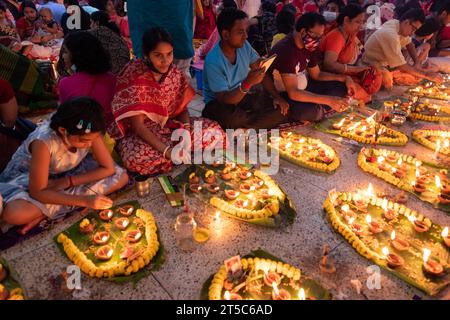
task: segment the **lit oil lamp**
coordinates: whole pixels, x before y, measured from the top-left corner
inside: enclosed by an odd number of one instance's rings
[[[126,232],[125,236],[125,240],[126,240],[132,243],[136,243],[137,242],[141,239],[142,235],[141,231],[139,230],[131,230],[127,232]]]
[[[189,183],[192,184],[199,184],[200,182],[200,177],[196,175],[196,173],[194,172],[189,175]]]
[[[275,300],[290,300],[291,298],[291,296],[289,292],[283,288],[279,289],[275,281],[272,284],[273,289],[272,294],[272,299]]]
[[[350,218],[348,222],[352,230],[355,234],[359,236],[363,234],[364,233],[363,226],[357,223],[354,223],[355,218]]]
[[[229,189],[228,189],[224,191],[225,195],[228,199],[233,200],[237,199],[240,194],[240,192],[235,190]]]
[[[215,160],[212,165],[212,166],[216,168],[220,166],[222,163],[222,161],[220,160]]]
[[[386,160],[391,163],[393,163],[397,162],[398,158],[398,156],[397,155],[393,153],[389,153],[386,157]]]
[[[388,248],[386,247],[385,246],[382,250],[382,251],[386,258],[388,266],[391,268],[396,268],[402,266],[404,263],[404,259],[398,255],[394,254],[395,253],[390,253]]]
[[[252,175],[252,173],[250,171],[246,170],[242,170],[239,175],[240,179],[243,180],[249,179]]]
[[[111,246],[107,245],[101,247],[96,251],[95,256],[98,260],[105,261],[106,261],[110,260],[113,255],[113,250]]]
[[[231,170],[234,170],[236,167],[236,163],[232,162],[228,162],[225,164],[226,168],[227,168]]]
[[[202,185],[201,187],[200,184],[191,184],[189,187],[190,190],[194,193],[200,193],[202,189]]]
[[[366,217],[366,221],[369,226],[369,230],[374,234],[380,233],[383,232],[383,229],[381,225],[374,219],[373,220],[370,214],[367,214]]]
[[[445,227],[442,232],[441,235],[443,238],[444,242],[448,248],[449,246],[450,248],[450,243],[449,228],[447,227]]]
[[[260,196],[264,199],[267,199],[273,196],[273,194],[270,189],[265,189],[260,192]]]
[[[275,272],[264,270],[264,282],[267,286],[272,287],[274,283],[278,285],[280,284],[281,280],[281,278],[279,274]]]
[[[409,242],[405,240],[401,239],[396,236],[395,230],[393,230],[391,234],[391,244],[396,250],[400,251],[404,251],[408,249],[409,247]]]
[[[288,131],[281,131],[280,134],[282,138],[287,138],[291,136],[292,134],[292,132]]]
[[[114,214],[112,210],[102,210],[101,212],[100,210],[99,216],[101,220],[107,222],[111,220]]]
[[[425,192],[427,190],[426,185],[420,182],[414,181],[411,183],[413,188],[415,192],[420,193],[418,194]]]
[[[248,206],[249,205],[249,201],[247,200],[240,199],[236,199],[234,203],[235,206],[239,208],[244,208]]]
[[[130,258],[135,252],[135,250],[133,246],[127,246],[122,249],[121,250],[119,255],[121,259],[125,260]]]
[[[210,170],[209,170],[205,173],[204,180],[207,184],[211,184],[216,183],[216,177],[214,171]]]
[[[425,272],[431,275],[438,276],[442,275],[444,273],[444,269],[442,265],[436,260],[434,259],[430,259],[431,250],[425,248],[424,250],[423,248],[423,268]]]
[[[390,221],[396,218],[398,215],[396,211],[387,207],[388,201],[387,199],[383,199],[382,206],[381,206],[383,210],[383,216],[389,221]]]
[[[429,229],[431,227],[424,222],[417,219],[413,216],[409,216],[408,218],[413,225],[416,232],[421,233],[427,232]]]
[[[228,291],[225,291],[224,295],[224,299],[227,300],[243,300],[243,299],[239,294],[235,293],[231,293],[227,290]]]
[[[389,165],[385,162],[385,158],[383,156],[379,156],[377,159],[378,167],[380,170],[385,171],[389,170]]]
[[[100,231],[102,232],[97,232],[93,237],[93,242],[98,245],[103,245],[109,242],[110,236],[109,232],[105,231]]]
[[[115,224],[116,228],[117,228],[122,231],[125,230],[126,230],[130,223],[128,218],[124,217],[122,218],[118,218],[120,219],[115,220]]]
[[[437,140],[435,149],[434,158],[437,158],[438,153],[440,152],[441,146],[441,140]]]
[[[124,216],[126,217],[131,216],[132,212],[133,214],[134,208],[134,207],[130,205],[126,205],[128,206],[124,206],[119,209],[119,213]]]
[[[229,168],[226,168],[222,171],[221,176],[222,180],[227,181],[231,180],[232,179],[232,175]]]
[[[264,186],[264,181],[261,179],[257,177],[253,178],[252,182],[252,186],[256,187],[255,188],[255,189],[259,189]]]
[[[83,219],[81,223],[80,224],[80,232],[83,234],[89,234],[93,232],[94,230],[94,224],[93,224],[88,220],[90,219]]]
[[[305,291],[302,287],[299,291],[298,298],[299,296],[299,300],[306,300],[306,296]]]
[[[356,135],[357,134],[358,135],[362,135],[367,129],[367,127],[365,126],[363,126],[358,128],[355,130]]]
[[[210,194],[215,194],[219,192],[220,190],[220,189],[219,185],[218,185],[214,183],[210,184],[207,184],[206,189],[207,187],[208,192],[212,193]]]
[[[347,222],[349,222],[351,218],[352,219],[354,220],[356,217],[357,216],[355,212],[351,210],[350,209],[348,204],[345,204],[341,206],[341,213],[344,217]]]
[[[341,130],[344,124],[345,120],[345,118],[344,118],[338,123],[334,123],[332,126],[333,128],[337,130]]]
[[[251,185],[248,183],[242,183],[239,187],[239,189],[242,193],[246,194],[250,193],[250,192],[255,190],[255,187]]]
[[[361,211],[366,212],[368,207],[368,203],[367,202],[364,198],[363,196],[362,196],[358,193],[357,192],[354,196],[354,197],[353,201],[356,207]]]

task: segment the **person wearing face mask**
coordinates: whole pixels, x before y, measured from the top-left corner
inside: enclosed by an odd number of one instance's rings
[[[369,66],[357,66],[356,63],[360,55],[362,47],[357,35],[364,23],[365,17],[365,12],[359,5],[351,4],[343,8],[337,20],[338,27],[333,30],[323,37],[320,44],[320,49],[323,54],[323,69],[330,72],[349,75],[355,80],[357,89],[354,98],[366,102],[371,101],[371,95],[379,91],[382,79],[381,74],[377,69]],[[368,79],[370,73],[373,79]]]
[[[425,20],[425,15],[421,9],[410,9],[401,16],[400,20],[393,19],[387,22],[370,36],[365,44],[365,49],[362,60],[366,65],[374,65],[382,69],[383,84],[386,89],[392,89],[394,81],[400,84],[404,83],[403,79],[414,77],[416,83],[424,79],[441,83],[443,78],[436,73],[423,71],[407,63],[402,51],[411,43],[411,36],[421,27]],[[414,85],[409,79],[407,85]],[[414,61],[417,58],[413,57]]]
[[[114,121],[108,129],[110,136],[117,141],[117,150],[126,168],[132,172],[147,175],[169,172],[176,163],[190,161],[190,154],[188,150],[180,150],[171,139],[173,131],[177,129],[186,129],[193,135],[193,120],[201,122],[203,133],[212,132],[222,136],[223,132],[215,121],[201,118],[190,118],[187,107],[195,94],[186,77],[174,64],[174,52],[173,41],[169,33],[163,28],[152,28],[145,32],[142,42],[143,48],[143,59],[137,59],[129,63],[120,74],[117,82],[116,91],[112,104],[112,110]],[[203,141],[190,141],[204,147],[208,147],[213,141],[205,135],[199,137]]]
[[[0,192],[3,196],[5,205],[3,210],[0,214],[0,227],[4,232],[12,226],[23,226],[20,231],[23,235],[45,219],[57,219],[78,207],[85,207],[97,210],[108,209],[112,206],[113,202],[109,197],[104,196],[122,188],[128,181],[128,177],[125,171],[116,165],[107,150],[101,134],[104,130],[104,124],[101,106],[90,98],[81,97],[64,102],[51,117],[49,121],[44,123],[29,135],[16,152],[4,171],[0,176]]]
[[[66,69],[71,71],[71,75],[60,80],[58,87],[60,102],[61,103],[78,96],[85,96],[93,98],[102,106],[106,125],[112,124],[113,120],[111,112],[111,103],[115,92],[116,80],[116,76],[110,72],[111,68],[110,58],[98,39],[93,35],[86,31],[81,31],[76,33],[72,33],[67,36],[64,43],[64,52],[62,56]]]
[[[288,101],[287,107],[283,109],[282,113],[288,115],[292,121],[320,121],[330,108],[338,112],[344,111],[347,105],[347,99],[342,98],[348,94],[353,95],[355,91],[355,84],[351,77],[344,74],[334,74],[321,71],[318,65],[317,54],[320,38],[324,31],[326,22],[322,16],[316,13],[308,13],[301,16],[297,21],[294,31],[279,42],[272,49],[271,54],[277,54],[277,58],[267,73],[264,82],[264,86],[269,93]]]
[[[328,34],[330,31],[337,27],[337,23],[336,21],[339,14],[342,9],[345,5],[342,1],[343,0],[329,0],[326,4],[324,9],[322,12],[322,14],[327,22],[325,30],[324,35]]]

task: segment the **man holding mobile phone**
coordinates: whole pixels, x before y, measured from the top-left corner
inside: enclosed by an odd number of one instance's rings
[[[206,58],[203,71],[205,107],[203,111],[203,116],[217,121],[224,129],[247,128],[261,129],[266,128],[272,128],[287,120],[285,116],[281,114],[280,109],[275,109],[271,97],[263,91],[258,92],[256,87],[264,80],[266,70],[263,65],[263,61],[247,41],[248,17],[244,12],[233,8],[227,8],[221,12],[217,20],[217,26],[221,39],[209,53]]]

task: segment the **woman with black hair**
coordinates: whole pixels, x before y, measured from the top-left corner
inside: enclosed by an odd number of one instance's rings
[[[114,93],[116,82],[116,77],[110,72],[111,66],[110,58],[98,39],[93,35],[86,31],[79,31],[81,32],[72,33],[67,36],[64,43],[64,49],[63,60],[67,69],[72,71],[72,75],[64,78],[60,81],[58,86],[60,99],[60,104],[74,97],[85,96],[93,98],[102,106],[106,123],[108,125],[112,122],[111,107],[111,103]]]
[[[276,20],[275,15],[276,11],[276,7],[274,3],[268,0],[266,0],[261,2],[261,5],[257,16],[250,20],[251,25],[248,32],[248,41],[255,50],[257,51],[260,56],[265,56],[269,53],[274,35],[277,33]]]
[[[355,4],[350,4],[343,8],[337,19],[338,27],[331,31],[322,38],[320,45],[320,49],[323,54],[323,69],[332,73],[351,75],[354,79],[358,90],[355,93],[355,98],[367,102],[371,100],[371,95],[379,91],[381,84],[381,74],[375,69],[368,66],[357,66],[356,64],[361,52],[362,46],[357,36],[363,25],[365,20],[365,12],[361,7]],[[370,73],[373,73],[371,81],[367,78]]]
[[[64,5],[66,10],[70,7],[78,7],[69,13],[68,12],[64,13],[61,19],[61,26],[63,29],[65,35],[69,34],[69,33],[81,30],[88,30],[90,27],[90,16],[79,4],[79,0],[64,0]],[[80,25],[76,24],[77,19],[69,22],[69,18],[73,15],[80,15]]]
[[[102,139],[102,134],[105,130],[101,107],[98,103],[89,98],[77,98],[63,103],[51,117],[50,121],[42,125],[32,132],[16,152],[5,170],[0,176],[0,191],[6,205],[0,215],[0,221],[10,225],[23,226],[20,233],[24,234],[45,219],[56,219],[78,207],[86,207],[98,210],[111,208],[113,201],[105,196],[121,188],[128,182],[128,177],[125,171],[114,163]]]
[[[21,18],[17,20],[16,25],[17,32],[19,36],[22,41],[27,40],[31,40],[32,42],[32,38],[36,33],[38,25],[37,23],[39,16],[35,4],[31,1],[26,0],[22,2],[21,7]]]
[[[293,30],[295,22],[295,13],[287,8],[285,6],[278,14],[276,17],[276,24],[278,33],[273,36],[273,41],[272,39],[271,47],[273,47],[277,42],[281,40],[288,34]]]
[[[177,129],[186,129],[192,135],[191,123],[194,119],[189,118],[187,106],[194,96],[195,92],[184,75],[173,63],[173,45],[172,38],[166,30],[161,28],[151,28],[143,36],[143,59],[137,59],[132,62],[123,70],[118,78],[115,96],[112,105],[112,110],[115,123],[107,129],[111,137],[117,141],[117,150],[121,157],[126,168],[131,171],[146,175],[162,173],[170,171],[174,164],[189,159],[191,153],[184,150],[180,152],[171,140],[172,132]],[[223,133],[220,127],[216,122],[206,119],[199,119],[202,129],[214,133]],[[211,138],[200,135],[201,141],[193,141],[203,147],[209,146]]]

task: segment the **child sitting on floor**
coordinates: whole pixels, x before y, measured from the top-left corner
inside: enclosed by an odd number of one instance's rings
[[[38,29],[37,33],[41,36],[41,44],[48,47],[58,44],[58,39],[62,39],[64,35],[62,29],[58,24],[53,18],[53,14],[49,8],[42,8],[39,12],[40,16],[40,20],[38,23]]]
[[[86,207],[99,210],[111,208],[113,201],[105,196],[121,188],[128,182],[128,177],[125,171],[114,163],[103,141],[103,134],[105,130],[102,107],[93,99],[83,97],[69,100],[61,105],[51,117],[50,121],[37,128],[24,142],[15,153],[5,170],[0,176],[0,192],[4,199],[4,208],[0,215],[1,229],[6,230],[10,225],[23,226],[20,233],[24,234],[47,218],[56,219],[78,207]]]

